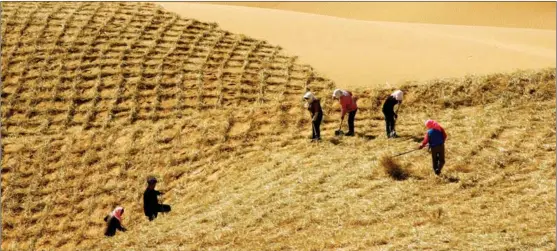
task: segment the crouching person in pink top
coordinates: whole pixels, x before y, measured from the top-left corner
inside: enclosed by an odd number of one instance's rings
[[[431,151],[433,165],[433,169],[436,175],[439,175],[445,163],[445,153],[444,142],[446,141],[447,135],[442,127],[435,121],[431,120],[428,120],[424,123],[428,130],[427,131],[424,139],[419,147],[420,150],[428,144]]]
[[[346,90],[336,89],[333,93],[333,98],[338,99],[340,103],[341,107],[341,126],[345,116],[348,112],[348,124],[349,130],[346,136],[354,136],[355,131],[354,130],[354,122],[356,113],[358,108],[356,102],[357,98],[353,97],[352,93]]]
[[[106,236],[114,236],[117,230],[124,232],[127,230],[123,227],[121,223],[122,219],[122,215],[124,212],[124,208],[122,207],[116,207],[109,215],[105,216],[104,221],[107,222],[105,233]]]

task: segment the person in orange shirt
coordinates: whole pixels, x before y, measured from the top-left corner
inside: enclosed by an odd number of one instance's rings
[[[356,113],[358,108],[356,103],[357,99],[353,97],[352,93],[345,90],[337,89],[333,91],[333,98],[338,99],[340,103],[341,107],[341,119],[340,128],[347,112],[348,114],[348,124],[349,130],[346,136],[354,136],[355,131],[354,130],[354,122]]]

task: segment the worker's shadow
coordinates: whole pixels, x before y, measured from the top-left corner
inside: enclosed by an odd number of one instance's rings
[[[409,139],[417,143],[418,143],[422,142],[423,138],[423,137],[416,136],[412,135],[401,135],[403,136],[399,136],[399,138],[404,139]]]
[[[461,180],[459,178],[451,175],[451,176],[443,174],[441,176],[446,182],[451,183],[457,183]]]
[[[356,135],[361,138],[365,139],[366,140],[373,140],[378,136],[368,134],[358,133]]]

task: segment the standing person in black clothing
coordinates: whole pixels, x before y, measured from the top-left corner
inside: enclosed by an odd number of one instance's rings
[[[401,90],[397,90],[388,96],[383,105],[382,110],[385,117],[387,138],[393,138],[397,137],[395,129],[395,123],[398,116],[397,114],[399,109],[402,104],[403,93]],[[394,106],[398,104],[399,105],[396,112],[394,110]]]
[[[312,118],[312,141],[317,141],[321,140],[320,135],[320,126],[323,116],[323,112],[320,104],[320,100],[314,96],[312,92],[307,92],[303,97],[306,102],[306,106],[310,113]]]
[[[123,232],[128,231],[121,224],[121,218],[124,211],[123,207],[116,207],[109,215],[105,216],[104,221],[107,222],[107,226],[105,232],[105,236],[114,236],[116,232],[116,230],[119,230]]]
[[[158,203],[158,196],[164,194],[154,189],[155,188],[157,181],[155,177],[149,177],[147,180],[148,186],[144,193],[143,199],[144,205],[144,212],[147,217],[151,221],[156,218],[159,212],[165,213],[170,211],[171,207],[168,205]]]

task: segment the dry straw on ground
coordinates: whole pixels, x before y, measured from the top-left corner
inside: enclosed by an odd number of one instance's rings
[[[331,139],[338,126],[339,106],[328,97],[336,85],[296,59],[283,54],[278,47],[240,35],[228,33],[211,24],[185,19],[146,3],[12,2],[2,4],[2,250],[108,250],[115,249],[230,250],[404,249],[467,250],[555,249],[555,68],[436,81],[422,85],[406,84],[405,104],[397,125],[398,139],[386,140],[383,118],[378,107],[391,89],[353,90],[360,96],[355,137],[341,137],[315,144],[306,139],[311,133],[308,115],[299,98],[308,89],[320,96],[325,113],[322,136]],[[401,166],[412,165],[412,178],[396,182],[382,171],[378,156],[415,147],[424,135],[423,119],[437,119],[448,132],[446,164],[443,172],[449,179],[433,176],[428,155],[420,153],[396,157]],[[148,174],[160,177],[158,188],[166,192],[161,200],[174,206],[172,212],[148,223],[142,212],[141,196]],[[130,231],[105,239],[103,216],[117,205],[126,207],[123,223]]]
[[[392,178],[396,180],[405,180],[410,176],[410,172],[404,167],[402,167],[400,163],[395,159],[389,155],[385,155],[380,157],[379,161],[385,172],[387,174]]]

